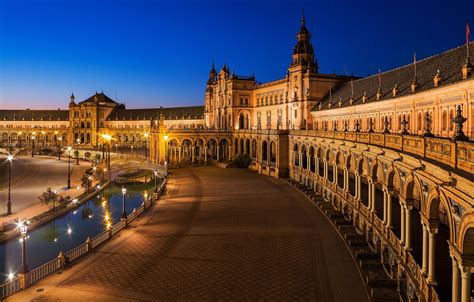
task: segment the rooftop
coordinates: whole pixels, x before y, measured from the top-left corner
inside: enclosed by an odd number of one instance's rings
[[[415,62],[386,72],[348,82],[336,87],[321,100],[321,109],[318,105],[313,108],[313,111],[328,110],[330,101],[332,109],[349,106],[352,95],[353,105],[362,104],[364,94],[367,98],[365,102],[377,101],[376,96],[380,82],[381,95],[380,100],[387,100],[412,94],[411,87],[415,74]],[[458,82],[462,80],[461,69],[465,62],[466,58],[466,45],[457,47],[421,60],[416,62],[416,79],[418,86],[415,93],[434,89],[433,79],[439,71],[439,75],[442,77],[441,86]],[[472,53],[474,53],[474,43],[469,43],[471,57],[472,62]],[[396,85],[398,92],[394,97],[392,91]],[[339,101],[343,102],[339,107]]]

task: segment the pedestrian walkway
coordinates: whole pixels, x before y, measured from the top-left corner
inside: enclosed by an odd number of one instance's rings
[[[78,301],[184,300],[293,301],[368,301],[367,294],[355,264],[342,240],[323,214],[304,196],[283,181],[255,174],[246,170],[219,168],[211,166],[173,170],[170,176],[167,195],[153,211],[125,230],[116,238],[61,274],[48,277],[27,290],[11,297],[8,301],[54,301],[74,299]]]

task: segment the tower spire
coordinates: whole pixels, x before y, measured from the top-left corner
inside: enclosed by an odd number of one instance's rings
[[[304,8],[302,8],[302,11],[301,24],[302,27],[305,26],[305,19],[304,12]]]

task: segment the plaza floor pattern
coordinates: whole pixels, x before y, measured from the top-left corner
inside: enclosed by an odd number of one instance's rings
[[[61,274],[47,278],[25,292],[20,293],[10,299],[23,301],[72,300],[118,301],[123,300],[224,300],[253,301],[257,300],[276,301],[368,301],[366,292],[355,265],[342,241],[324,216],[304,196],[282,181],[259,175],[244,170],[202,167],[172,171],[166,196],[150,213],[105,246]]]

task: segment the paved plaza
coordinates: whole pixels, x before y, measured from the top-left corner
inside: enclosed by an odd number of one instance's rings
[[[30,208],[32,212],[38,214],[48,209],[43,205],[37,197],[49,187],[60,192],[66,189],[67,183],[68,164],[65,158],[60,161],[55,157],[50,157],[38,156],[34,157],[23,155],[17,155],[12,162],[11,191],[12,209],[13,215],[1,219],[7,219],[18,216],[21,210],[21,217],[29,217],[24,211]],[[0,214],[5,214],[7,207],[6,205],[8,193],[8,163],[5,157],[0,157]],[[80,166],[75,165],[75,161],[71,160],[71,184],[73,188],[80,185],[80,179],[83,174],[91,165],[82,161]],[[72,189],[62,194],[73,196],[80,194],[83,191]]]
[[[322,213],[301,194],[281,180],[259,175],[245,170],[209,167],[172,170],[166,197],[150,212],[107,244],[63,272],[44,279],[26,291],[12,296],[8,301],[62,301],[205,300],[330,301],[368,301],[366,291],[355,264],[341,239]]]

